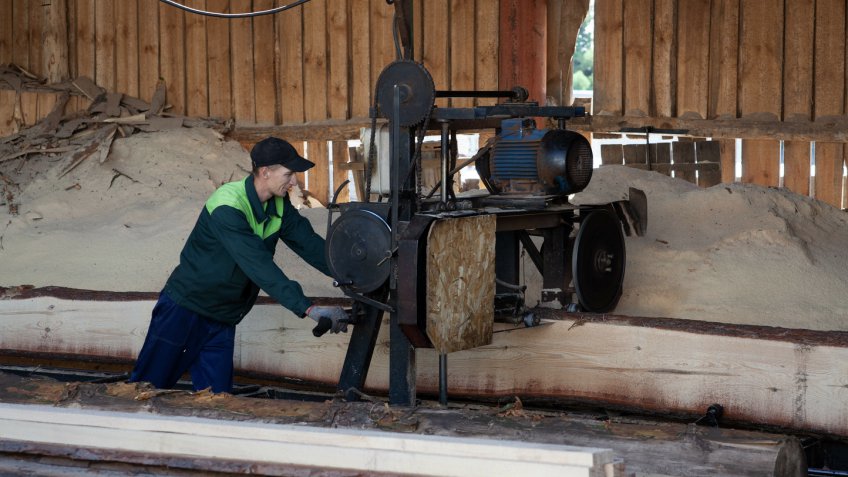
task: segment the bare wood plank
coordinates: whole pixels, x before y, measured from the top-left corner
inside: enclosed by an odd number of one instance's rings
[[[452,47],[450,54],[450,90],[473,90],[475,85],[475,64],[477,58],[475,48],[475,0],[450,0],[450,43]],[[474,105],[473,99],[467,98],[454,98],[449,103],[454,107],[470,107]]]
[[[721,179],[723,183],[731,183],[736,181],[736,140],[719,140],[720,145]]]
[[[596,0],[595,9],[594,89],[593,102],[593,111],[595,115],[608,114],[619,115],[623,113],[623,21],[623,0]]]
[[[155,92],[160,75],[160,65],[159,61],[160,41],[159,4],[158,0],[138,0],[139,20],[138,24],[139,46],[139,97],[147,102],[151,101]]]
[[[116,49],[115,26],[116,22],[115,13],[115,2],[110,0],[95,0],[95,83],[109,91],[116,91]]]
[[[672,158],[675,165],[680,164],[695,164],[695,142],[682,142],[678,141],[673,143],[672,144]],[[675,171],[674,177],[693,183],[696,183],[696,175],[694,170],[684,170],[682,171]]]
[[[233,78],[233,114],[237,123],[256,123],[255,96],[255,77],[254,73],[252,24],[250,19],[236,19],[230,21],[231,55]]]
[[[116,29],[116,91],[135,97],[139,97],[139,19],[138,0],[123,0],[115,3]]]
[[[368,0],[349,0],[351,66],[350,102],[351,106],[350,116],[361,118],[368,116],[371,105],[372,83],[370,76],[370,23],[371,19]],[[421,55],[420,49],[416,55]]]
[[[189,14],[185,16],[186,86],[186,114],[190,116],[198,116],[205,117],[209,116],[208,67],[206,60],[207,56],[207,17],[202,15]],[[185,3],[189,7],[206,10],[207,5],[205,0],[191,0]]]
[[[42,7],[44,18],[44,25],[42,41],[44,48],[42,63],[42,70],[49,83],[57,83],[69,78],[68,35],[68,7],[67,0],[54,0]],[[0,33],[0,63],[3,63],[3,39],[4,33]],[[4,23],[4,14],[0,11],[0,30],[7,27]],[[10,11],[6,8],[7,15],[5,18],[11,20]],[[8,33],[11,33],[11,25],[8,25]]]
[[[658,143],[651,145],[651,153],[652,163],[651,168],[656,170],[665,175],[670,176],[671,172],[670,166],[671,160],[671,143]],[[665,170],[659,169],[665,166]]]
[[[711,51],[709,65],[709,91],[708,118],[737,118],[737,82],[739,39],[739,0],[718,0],[713,2],[710,20],[710,47]]]
[[[12,63],[16,64],[28,69],[29,65],[29,36],[28,32],[29,20],[29,6],[30,2],[27,0],[13,0],[12,5],[13,26],[14,30],[12,54],[11,59]]]
[[[349,0],[338,0],[327,4],[327,26],[329,35],[329,78],[328,101],[328,117],[334,119],[345,119],[349,117],[350,111],[350,98],[351,92],[349,88],[348,72],[352,66],[349,53],[350,40],[349,31],[352,26],[348,19]]]
[[[95,80],[96,67],[95,46],[95,5],[94,0],[76,0],[76,59],[77,63],[76,68],[76,76],[87,76]]]
[[[333,181],[331,193],[334,193],[345,180],[348,180],[348,170],[344,168],[349,164],[349,156],[348,146],[346,141],[334,141],[331,143],[332,151],[333,177]],[[350,202],[350,191],[351,185],[349,184],[342,189],[337,198],[338,203]]]
[[[672,117],[675,110],[676,72],[674,68],[675,62],[671,60],[676,57],[676,46],[677,2],[673,0],[654,0],[652,39],[652,79],[651,83],[652,115],[660,117]]]
[[[327,10],[326,4],[322,2],[310,2],[303,7],[304,29],[303,60],[305,111],[305,117],[306,121],[327,119],[328,115],[328,51],[326,26]]]
[[[286,12],[277,19],[277,36],[281,44],[280,49],[279,69],[281,110],[283,124],[292,123],[302,123],[304,119],[303,47],[303,27],[302,22],[303,8],[297,8]]]
[[[783,121],[808,121],[812,119],[812,95],[814,82],[813,73],[815,18],[815,0],[796,0],[786,3],[785,43],[783,87]],[[784,175],[783,186],[799,194],[808,195],[810,191],[811,157],[811,145],[807,142],[785,141],[784,146]]]
[[[308,142],[306,147],[307,157],[310,161],[314,162],[315,166],[307,172],[308,190],[312,196],[319,200],[322,204],[326,205],[329,201],[330,196],[329,169],[329,162],[328,145],[326,140],[322,141],[312,141]]]
[[[816,119],[844,114],[845,95],[844,91],[846,66],[845,59],[846,51],[845,40],[846,34],[845,15],[846,7],[845,2],[836,0],[818,0],[816,4],[814,65],[815,69],[814,107],[813,113]],[[815,198],[837,207],[841,206],[842,184],[842,171],[844,159],[843,145],[817,142],[815,148]]]
[[[698,185],[701,187],[711,187],[721,182],[721,171],[704,168],[705,163],[721,165],[721,154],[719,141],[700,141],[695,143],[696,149],[696,159],[698,166]]]
[[[161,4],[159,10],[161,34],[160,65],[160,74],[167,86],[167,104],[171,105],[170,113],[184,115],[186,111],[186,68],[185,45],[185,12],[181,10],[166,4]]]
[[[624,3],[624,28],[623,32],[624,44],[624,69],[625,73],[624,86],[624,110],[626,115],[637,116],[647,116],[650,112],[651,68],[651,58],[652,54],[651,45],[652,35],[651,37],[652,0],[629,0]]]
[[[29,45],[29,61],[28,70],[32,73],[38,76],[44,76],[43,45],[43,34],[45,17],[42,4],[38,1],[31,1],[29,11],[28,39]]]
[[[209,116],[223,118],[229,118],[233,117],[232,98],[232,86],[230,64],[230,23],[228,19],[214,18],[206,19],[207,39],[208,85]],[[207,7],[211,11],[229,13],[229,0],[207,0]],[[288,15],[294,15],[294,12],[287,12]]]
[[[709,34],[710,0],[688,0],[678,3],[678,39],[677,62],[678,70],[676,88],[677,116],[707,118],[707,106],[709,75],[709,49],[705,46],[709,45]]]
[[[276,15],[266,15],[253,18],[254,79],[255,87],[256,119],[257,124],[275,124],[277,120],[277,94],[275,61],[276,51],[275,19]],[[275,4],[274,0],[253,0],[253,10],[264,10],[273,8]]]
[[[601,147],[601,153],[602,165],[619,165],[623,163],[623,149],[621,144],[603,144]]]
[[[475,39],[476,70],[474,82],[475,89],[482,90],[498,90],[499,34],[499,17],[498,0],[477,0],[477,7],[475,11],[476,32]],[[477,105],[495,105],[496,99],[477,99]]]
[[[647,144],[628,144],[623,146],[623,159],[625,165],[638,164],[646,164],[647,155],[648,149]]]
[[[501,0],[500,5],[499,85],[499,89],[507,90],[519,85],[525,87],[529,94],[528,99],[544,104],[546,100],[545,86],[546,82],[546,73],[545,60],[547,52],[546,24],[546,2],[541,0]],[[452,56],[455,48],[452,44],[451,52]]]
[[[7,2],[0,10],[0,64],[8,64],[13,63],[14,33],[14,3]]]
[[[392,29],[394,9],[394,5],[388,5],[384,0],[371,0],[370,5],[371,18],[370,55],[371,78],[372,84],[371,89],[373,89],[380,74],[385,67],[395,60],[395,55],[394,46],[392,35]]]
[[[423,63],[432,75],[436,90],[449,90],[450,78],[450,51],[448,42],[449,36],[449,0],[431,0],[422,5],[424,18],[423,29],[424,42],[422,56]],[[440,99],[435,102],[440,107],[445,107],[449,104],[447,99]]]
[[[547,70],[546,85],[546,92],[548,104],[563,105],[571,105],[574,100],[573,95],[573,57],[578,33],[589,7],[588,0],[574,1],[552,0],[547,3],[547,32],[548,36],[546,66]]]
[[[41,121],[51,113],[57,103],[59,94],[55,93],[37,93],[37,120]],[[58,119],[55,123],[58,124]]]
[[[11,135],[18,132],[18,125],[15,120],[16,92],[12,90],[0,89],[0,137]]]

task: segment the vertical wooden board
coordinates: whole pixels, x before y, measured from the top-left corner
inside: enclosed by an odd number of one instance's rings
[[[722,183],[731,183],[736,181],[736,140],[719,140],[720,146],[720,154]]]
[[[13,45],[11,59],[12,63],[28,69],[29,63],[29,37],[28,33],[29,15],[29,0],[12,0],[12,10],[14,34],[13,39]]]
[[[708,118],[737,118],[737,81],[739,38],[739,0],[714,0],[712,6],[712,11],[710,19],[709,89]]]
[[[652,53],[651,48],[652,30],[652,0],[629,0],[624,3],[624,27],[623,31],[625,72],[624,87],[624,107],[625,115],[640,116],[650,115],[651,67]]]
[[[677,0],[654,0],[654,6],[652,40],[652,79],[651,84],[652,114],[657,117],[671,117],[675,109],[676,75],[675,62],[671,59],[676,57],[676,46]]]
[[[350,36],[351,63],[350,68],[350,91],[351,117],[359,118],[368,117],[371,102],[370,55],[370,13],[368,0],[349,0]],[[417,55],[421,56],[421,50],[418,50]]]
[[[601,147],[601,165],[621,165],[623,162],[623,149],[621,144],[603,144]]]
[[[509,90],[516,86],[522,86],[528,91],[530,100],[544,104],[546,100],[546,77],[547,35],[546,2],[541,0],[501,0],[499,12],[500,17],[499,32],[500,41],[499,50],[499,90]]]
[[[628,144],[623,146],[623,159],[625,165],[638,164],[643,165],[647,163],[648,144]]]
[[[831,143],[817,142],[815,146],[815,198],[825,202],[836,207],[841,207],[842,185],[844,149],[843,144],[837,143]]]
[[[13,57],[12,53],[14,45],[14,3],[6,1],[0,8],[0,64],[9,64],[13,62]],[[2,124],[0,124],[0,130],[2,130]],[[1,117],[0,121],[4,121]]]
[[[294,141],[290,143],[293,144],[292,145],[301,157],[308,157],[306,153],[306,143],[302,141]],[[302,188],[306,188],[306,182],[305,178],[307,173],[297,173],[297,182]]]
[[[835,116],[840,116],[844,113],[845,91],[844,93],[846,68],[845,62],[846,48],[845,42],[846,34],[845,18],[846,6],[844,1],[834,0],[817,0],[816,5],[814,60],[815,64],[814,117],[819,120]],[[815,197],[836,207],[841,206],[842,184],[842,170],[844,158],[844,147],[840,144],[817,142],[815,148]]]
[[[139,14],[138,18],[139,40],[139,97],[147,101],[151,100],[155,92],[160,73],[159,53],[160,47],[159,0],[139,0],[138,6]]]
[[[811,144],[807,142],[797,141],[784,141],[784,179],[783,186],[798,194],[805,195],[810,195],[810,187],[809,189],[811,169]]]
[[[279,74],[282,123],[302,123],[304,119],[303,51],[303,27],[302,23],[303,7],[299,7],[287,11],[279,16],[277,21],[280,58],[278,62],[279,68]]]
[[[450,79],[449,60],[449,0],[430,0],[423,5],[423,13],[424,17],[423,30],[424,41],[422,59],[424,65],[432,75],[436,90],[449,90]],[[440,107],[446,107],[448,103],[447,99],[440,99],[435,102]]]
[[[307,158],[316,165],[308,171],[308,191],[323,204],[326,205],[330,194],[329,185],[329,168],[328,145],[327,141],[311,141],[307,143]]]
[[[23,91],[20,96],[20,102],[23,125],[27,127],[33,126],[37,122],[38,116],[38,111],[37,107],[38,101],[38,93],[34,92]]]
[[[658,143],[651,145],[651,154],[652,162],[658,166],[654,169],[667,176],[671,175],[670,167],[671,159],[671,143]]]
[[[326,21],[327,15],[326,3],[320,2],[310,2],[304,6],[303,13],[304,30],[303,59],[304,92],[305,106],[305,119],[308,121],[323,120],[327,118],[328,112],[328,57]]]
[[[115,3],[116,31],[116,91],[135,97],[139,96],[138,70],[139,66],[139,37],[138,0],[124,0]]]
[[[208,18],[206,22],[207,38],[207,48],[206,52],[208,77],[208,87],[209,115],[218,118],[231,118],[233,114],[232,103],[231,59],[229,39],[230,35],[230,21],[222,18]],[[206,4],[208,9],[212,11],[225,13],[229,12],[229,0],[207,0]],[[281,15],[283,16],[290,15],[290,11]]]
[[[677,61],[676,100],[677,107],[676,116],[680,117],[707,118],[707,101],[709,90],[709,64],[710,0],[687,0],[678,3],[678,12],[677,35],[678,40]]]
[[[0,137],[8,136],[18,132],[18,126],[15,121],[16,92],[12,90],[0,89]]]
[[[233,94],[233,114],[237,123],[245,123],[252,124],[256,122],[255,99],[255,83],[253,53],[253,39],[251,18],[230,20],[231,57],[233,80],[232,86]]]
[[[181,10],[166,4],[161,4],[159,12],[160,16],[161,39],[160,60],[160,74],[167,86],[167,104],[171,105],[170,113],[184,115],[186,111],[186,68],[185,45],[185,13]]]
[[[348,146],[346,141],[332,141],[333,183],[331,193],[334,193],[343,182],[348,179],[348,170],[340,168],[340,165],[348,163]],[[349,184],[338,194],[337,203],[350,202],[350,192],[351,184]]]
[[[427,333],[437,353],[448,353],[490,344],[492,340],[495,285],[495,236],[496,220],[494,215],[478,215],[480,216],[440,220],[435,222],[428,233],[427,242],[427,287],[426,310],[428,326]]]
[[[696,143],[696,160],[698,164],[705,163],[712,163],[719,167],[721,164],[721,158],[720,143],[717,141],[701,141]],[[721,182],[721,172],[719,168],[713,170],[709,170],[699,167],[698,174],[698,185],[701,187],[711,187]]]
[[[186,14],[185,19],[186,83],[186,114],[190,116],[198,116],[205,117],[209,116],[207,51],[207,16],[192,14]],[[207,10],[206,0],[189,0],[185,4],[192,8]]]
[[[68,20],[67,27],[69,75],[70,78],[74,78],[78,76],[77,69],[77,9],[76,0],[67,0],[67,16]],[[75,97],[71,97],[68,107],[75,101]]]
[[[782,111],[782,100],[783,26],[784,26],[783,5],[782,0],[741,0],[740,11],[741,26],[740,30],[739,105],[742,116],[759,118],[780,119]],[[744,140],[742,147],[742,181],[769,186],[777,186],[779,182],[779,141],[756,141]]]
[[[116,89],[116,48],[115,27],[116,23],[115,12],[115,2],[111,0],[95,0],[95,83],[113,93]]]
[[[595,29],[594,74],[593,114],[602,114],[621,115],[623,111],[623,16],[623,0],[595,0]]]
[[[28,70],[38,76],[44,76],[45,72],[43,69],[43,38],[42,38],[44,26],[44,9],[40,0],[30,0],[28,33],[29,53],[29,63]]]
[[[276,54],[275,27],[274,23],[276,15],[264,15],[253,19],[254,76],[255,82],[256,123],[264,125],[271,125],[277,123],[277,96],[275,60]],[[253,7],[254,11],[272,9],[275,5],[274,0],[254,0]]]
[[[672,144],[672,159],[674,164],[695,164],[695,142],[684,142],[678,141],[673,143]],[[696,183],[696,174],[694,170],[688,171],[676,170],[674,173],[674,177],[693,183]]]
[[[742,171],[741,181],[743,182],[775,187],[779,185],[779,164],[780,142],[771,140],[743,140],[741,153],[742,159],[741,167]]]
[[[476,59],[475,90],[498,90],[498,65],[499,57],[498,53],[499,41],[499,17],[498,0],[477,0],[477,7],[475,13],[476,30],[475,45]],[[496,99],[477,99],[477,105],[496,105]]]
[[[476,61],[475,42],[475,0],[450,0],[450,19],[451,23],[450,32],[450,90],[473,90],[475,85],[475,65]],[[452,107],[471,107],[474,103],[473,99],[467,98],[455,98],[451,102]]]
[[[48,83],[58,83],[69,78],[68,24],[69,25],[67,0],[51,0],[51,2],[42,6],[43,18],[43,28],[42,41],[44,50],[41,60],[42,72]],[[0,31],[0,43],[4,34]]]
[[[563,78],[568,65],[564,64],[564,60],[560,58],[559,51],[563,42],[565,42],[562,19],[563,0],[548,0],[547,5],[547,22],[546,29],[548,37],[546,48],[546,104],[553,105],[561,105],[563,100]]]
[[[43,119],[52,111],[56,104],[58,99],[58,94],[54,93],[39,93],[37,96],[37,120],[40,121]]]
[[[327,4],[327,23],[329,43],[329,79],[328,108],[329,118],[346,119],[350,117],[350,90],[349,73],[351,66],[349,50],[350,42],[350,30],[351,26],[348,15],[348,0],[337,0]],[[335,161],[335,145],[333,157]]]
[[[392,36],[392,29],[394,9],[394,5],[389,5],[383,0],[371,0],[370,5],[371,17],[370,58],[372,89],[374,88],[378,77],[385,67],[395,60],[395,53],[394,44]]]
[[[77,76],[86,76],[94,80],[95,76],[95,7],[94,0],[76,0],[76,60]]]
[[[783,74],[783,120],[787,122],[801,121],[806,122],[812,120],[812,97],[814,80],[813,73],[814,64],[815,0],[794,0],[785,3],[785,48]],[[811,169],[810,164],[810,142],[785,141],[784,146],[784,177],[783,186],[799,194],[808,195]]]

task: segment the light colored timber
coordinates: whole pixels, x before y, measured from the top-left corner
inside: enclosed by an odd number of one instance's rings
[[[781,329],[680,320],[566,314],[551,311],[559,319],[547,326],[503,332],[507,325],[496,324],[492,345],[450,354],[449,390],[451,395],[475,397],[514,396],[576,400],[601,405],[665,413],[702,414],[711,403],[723,404],[727,420],[848,436],[848,408],[841,404],[848,401],[848,333]],[[123,359],[129,368],[143,342],[157,294],[102,293],[96,297],[89,293],[80,299],[33,296],[0,300],[0,354],[51,353],[115,361]],[[311,335],[312,322],[295,317],[279,305],[262,303],[237,327],[235,358],[236,372],[280,378],[284,377],[334,385],[338,380],[347,347],[348,335],[327,335],[318,340]],[[364,391],[386,391],[388,387],[388,320],[385,316]],[[418,392],[431,393],[438,390],[438,356],[432,349],[417,350]]]
[[[510,441],[412,435],[362,430],[347,430],[249,422],[230,422],[194,417],[169,417],[151,414],[69,409],[56,409],[51,406],[0,404],[0,438],[52,444],[71,444],[75,446],[227,460],[249,460],[257,462],[298,465],[377,472],[390,472],[418,475],[465,476],[512,476],[516,475],[555,476],[587,476],[615,475],[612,450]],[[612,474],[604,474],[607,467]]]

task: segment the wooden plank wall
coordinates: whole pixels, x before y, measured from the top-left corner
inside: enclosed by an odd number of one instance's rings
[[[395,9],[384,0],[349,0],[315,1],[279,14],[240,20],[227,20],[189,14],[155,0],[67,0],[69,75],[73,77],[86,75],[105,88],[150,100],[161,78],[167,85],[169,112],[183,115],[234,118],[237,124],[262,126],[367,117],[373,100],[373,86],[383,68],[396,58],[391,26]],[[415,56],[429,68],[439,89],[497,89],[498,81],[499,0],[431,0],[415,3],[417,42]],[[7,0],[0,3],[0,64],[13,63],[41,77],[46,73],[41,57],[43,26],[41,0]],[[332,162],[348,162],[346,142],[326,143],[317,141],[295,145],[318,165],[305,177],[310,191],[324,202],[348,173],[332,166]],[[272,0],[185,0],[190,7],[228,13],[272,8],[281,4]],[[22,113],[29,113],[25,124],[31,124],[50,110],[39,112],[37,94],[22,100]]]
[[[702,119],[728,119],[737,118],[793,122],[826,121],[845,117],[848,110],[846,71],[846,2],[841,0],[595,0],[595,67],[594,114]],[[843,172],[846,144],[821,142],[812,146],[808,141],[751,140],[742,138],[742,181],[769,186],[782,185],[800,194],[811,195],[837,207],[848,207],[843,191],[848,181]],[[734,140],[717,140],[722,164],[722,181],[734,181]],[[815,180],[811,189],[811,150],[815,152]],[[780,175],[781,151],[784,159],[784,173]]]

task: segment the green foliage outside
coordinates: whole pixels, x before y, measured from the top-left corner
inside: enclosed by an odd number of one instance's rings
[[[582,25],[578,34],[573,62],[573,90],[593,90],[593,65],[594,43],[594,3],[593,1],[588,13]]]

